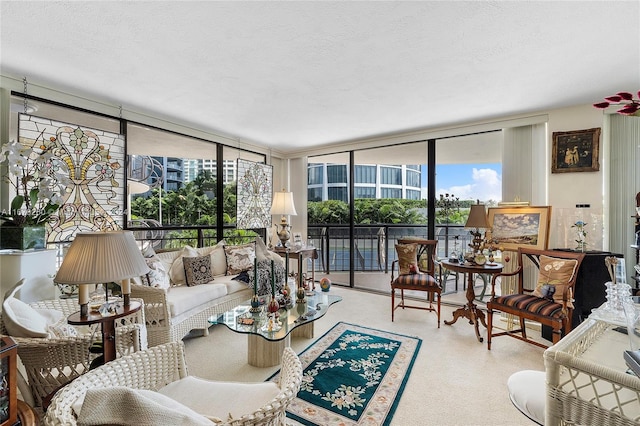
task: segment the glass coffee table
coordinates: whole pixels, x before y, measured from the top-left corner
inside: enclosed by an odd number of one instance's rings
[[[261,306],[262,310],[258,313],[250,313],[250,300],[245,301],[233,309],[218,315],[210,317],[208,321],[212,324],[223,324],[235,332],[248,334],[248,364],[258,367],[269,367],[281,364],[282,351],[285,347],[290,345],[290,336],[310,338],[314,338],[314,322],[325,314],[330,306],[341,301],[342,297],[314,291],[313,295],[306,295],[306,303],[298,303],[294,300],[292,308],[287,310],[280,309],[276,321],[269,321],[266,310],[266,305]]]

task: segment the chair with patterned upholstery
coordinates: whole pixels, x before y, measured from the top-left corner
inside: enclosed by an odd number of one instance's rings
[[[435,259],[437,240],[432,240],[413,238],[401,238],[395,246],[398,259],[392,262],[391,277],[392,323],[394,319],[394,313],[397,308],[405,308],[418,309],[437,312],[438,329],[440,325],[441,301],[442,286],[435,276]],[[405,302],[405,291],[427,292],[427,305],[410,305]],[[396,305],[395,300],[396,290],[400,291],[400,302]],[[398,277],[394,276],[396,263],[398,267]],[[436,307],[434,307],[434,299],[436,299]]]
[[[551,327],[553,344],[557,343],[562,336],[571,332],[573,307],[573,294],[579,268],[584,257],[584,253],[577,253],[564,251],[542,250],[520,247],[518,251],[517,259],[518,263],[517,269],[512,272],[505,272],[495,275],[491,282],[491,297],[487,304],[487,349],[491,349],[492,337],[507,335],[544,348],[549,347],[541,343],[527,338],[525,320],[529,320]],[[515,316],[519,321],[519,329],[509,330],[493,333],[493,311],[498,311]],[[496,295],[495,289],[496,281],[499,277],[508,277],[517,275],[517,288],[515,294]],[[530,283],[525,282],[531,279],[536,279]]]

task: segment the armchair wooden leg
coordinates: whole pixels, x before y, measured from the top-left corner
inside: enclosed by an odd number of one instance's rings
[[[391,301],[392,313],[391,311],[392,317],[392,322],[394,322],[395,303],[395,290],[392,286],[391,297]]]
[[[440,328],[440,324],[441,306],[441,294],[437,294],[437,299],[438,297],[437,304],[437,318],[438,328]]]
[[[527,339],[526,332],[525,320],[524,318],[520,318],[520,325],[523,339]]]
[[[487,312],[487,350],[491,350],[492,327],[493,312],[490,308]]]

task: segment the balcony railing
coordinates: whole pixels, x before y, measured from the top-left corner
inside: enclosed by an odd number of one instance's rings
[[[427,238],[427,231],[425,225],[356,225],[354,239],[354,270],[360,272],[388,272],[392,261],[396,259],[395,246],[398,239],[409,236]],[[308,225],[308,237],[320,253],[316,263],[316,269],[328,273],[332,271],[350,271],[350,254],[349,227],[337,225]],[[453,252],[465,251],[471,241],[471,235],[460,225],[437,225],[436,230],[436,238],[439,242],[438,247],[438,257],[447,257]]]

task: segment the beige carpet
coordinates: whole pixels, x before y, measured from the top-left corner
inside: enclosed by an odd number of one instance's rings
[[[290,345],[299,353],[339,321],[343,321],[419,337],[423,342],[408,382],[392,421],[392,425],[534,425],[513,406],[509,399],[506,386],[507,379],[514,372],[525,369],[544,370],[542,349],[508,337],[494,338],[491,351],[486,350],[486,343],[477,342],[473,328],[466,320],[461,319],[453,326],[442,325],[438,330],[435,313],[418,310],[396,310],[395,322],[391,322],[390,297],[333,286],[331,292],[343,297],[343,301],[332,306],[324,317],[315,321],[315,339],[293,338]],[[185,338],[187,362],[190,374],[210,379],[244,381],[263,381],[279,368],[258,368],[247,365],[247,336],[229,331],[223,324],[209,328],[210,334],[206,337]],[[451,319],[454,308],[443,306],[442,320]],[[481,331],[486,337],[486,328]]]

